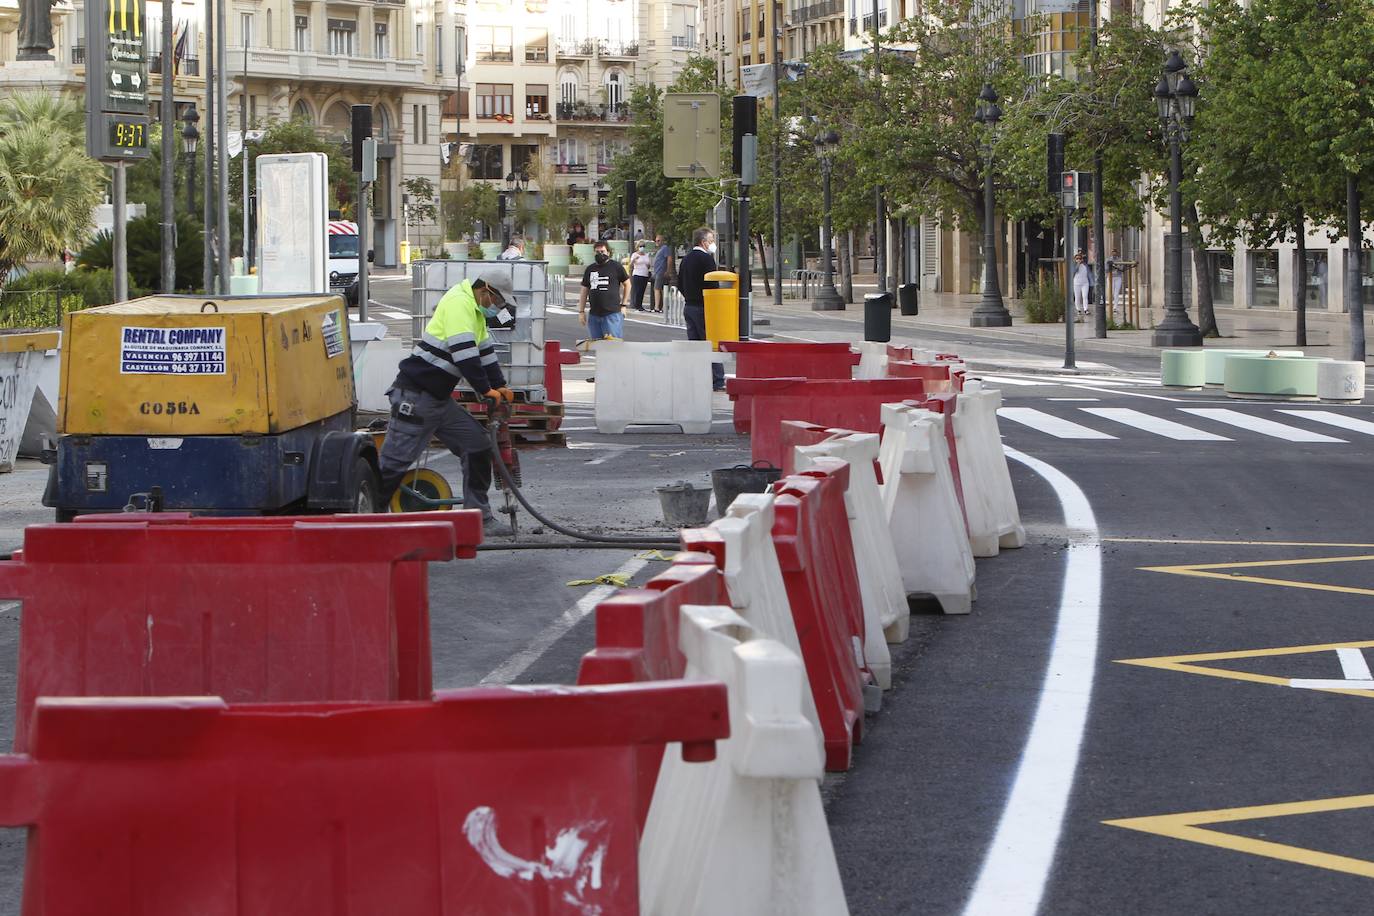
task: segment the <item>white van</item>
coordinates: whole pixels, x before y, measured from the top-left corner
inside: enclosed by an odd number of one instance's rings
[[[328,275],[330,292],[343,295],[350,306],[357,305],[357,287],[356,282],[359,271],[360,242],[358,226],[353,221],[331,220],[327,223]]]

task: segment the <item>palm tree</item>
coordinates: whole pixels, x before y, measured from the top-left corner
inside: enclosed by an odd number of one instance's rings
[[[65,249],[76,246],[92,227],[94,210],[104,196],[105,176],[102,166],[85,155],[82,110],[69,99],[38,93],[23,93],[0,100],[0,286],[14,268],[33,258],[59,258]]]

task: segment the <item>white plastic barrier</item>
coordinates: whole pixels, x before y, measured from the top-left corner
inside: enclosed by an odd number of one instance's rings
[[[663,424],[680,426],[684,433],[709,434],[712,418],[712,384],[710,363],[719,360],[708,341],[678,341],[647,343],[601,340],[593,344],[596,359],[595,416],[598,431],[604,434],[622,434],[627,426],[637,424]]]
[[[38,372],[38,380],[26,424],[23,431],[18,452],[20,456],[37,458],[57,440],[57,410],[59,402],[60,380],[60,347],[55,345],[50,349],[45,350]]]
[[[942,415],[896,403],[882,406],[884,435],[879,456],[883,476],[882,493],[887,522],[897,553],[903,583],[908,595],[932,595],[946,614],[969,614],[974,594],[975,566],[950,467]]]
[[[774,640],[759,637],[745,620],[727,607],[687,606],[681,610],[680,641],[687,662],[685,680],[722,680],[728,687],[731,736],[718,744],[714,762],[683,764],[679,748],[670,748],[661,767],[640,848],[641,907],[646,916],[707,916],[781,914],[789,916],[839,916],[849,913],[819,792],[823,766],[819,733],[801,713],[802,686],[806,680],[800,656]]]
[[[888,344],[880,342],[861,341],[856,345],[861,357],[859,363],[854,370],[853,378],[866,380],[886,378],[887,354]]]
[[[49,332],[0,335],[0,472],[12,472],[38,385],[46,351],[56,346],[57,335]]]
[[[350,337],[356,398],[359,410],[371,412],[389,412],[390,406],[386,393],[396,377],[399,364],[409,352],[399,337],[388,337],[385,325],[375,322],[350,322]]]
[[[976,557],[996,556],[1001,548],[1018,548],[1024,545],[1025,537],[998,426],[997,413],[1003,398],[999,390],[985,388],[980,380],[969,380],[957,399],[954,429],[971,546]]]
[[[1363,399],[1365,392],[1366,365],[1362,362],[1330,360],[1318,364],[1317,396],[1321,401],[1357,402]]]
[[[770,494],[745,493],[739,495],[727,509],[725,515],[708,526],[719,535],[725,545],[723,571],[731,605],[760,635],[777,641],[802,658],[802,651],[772,535],[774,520],[774,497]],[[817,741],[821,740],[819,719],[809,681],[804,681],[802,707],[805,717],[816,726]]]
[[[880,436],[870,433],[856,433],[795,449],[795,467],[800,472],[814,466],[819,456],[842,460],[851,466],[846,501],[866,620],[877,620],[881,633],[866,632],[866,655],[878,652],[875,642],[902,643],[908,638],[910,623],[910,613],[896,552],[888,526],[881,493],[874,468],[880,449]],[[890,662],[886,682],[879,676],[881,687],[890,688]]]

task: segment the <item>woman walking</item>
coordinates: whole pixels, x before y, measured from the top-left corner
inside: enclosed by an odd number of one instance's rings
[[[645,241],[641,240],[636,244],[636,248],[630,259],[631,275],[631,292],[632,306],[634,310],[643,311],[643,300],[645,292],[651,281],[653,258],[647,253]]]
[[[1081,322],[1088,316],[1091,299],[1090,292],[1093,280],[1091,268],[1087,262],[1085,252],[1081,249],[1075,254],[1072,279],[1076,316],[1076,321]]]

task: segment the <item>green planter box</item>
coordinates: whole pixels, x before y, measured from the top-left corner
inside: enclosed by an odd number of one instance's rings
[[[1325,358],[1269,357],[1234,356],[1225,360],[1224,389],[1227,396],[1239,398],[1276,399],[1315,399],[1318,391],[1318,366]]]
[[[1183,349],[1169,350],[1161,350],[1161,378],[1163,386],[1178,388],[1199,389],[1203,387],[1205,382],[1205,368],[1204,351],[1200,349]]]

